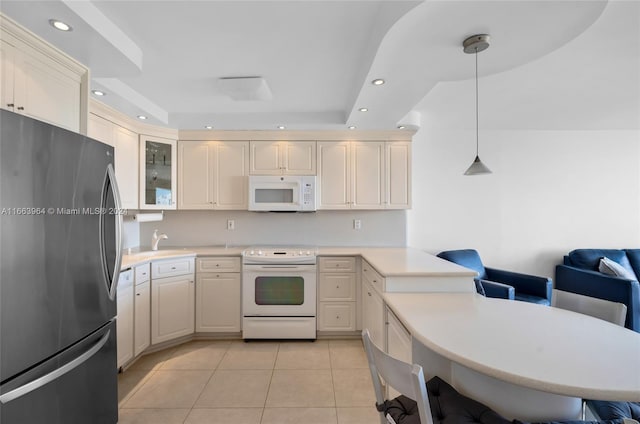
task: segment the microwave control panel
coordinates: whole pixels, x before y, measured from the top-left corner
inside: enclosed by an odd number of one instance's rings
[[[303,186],[303,201],[304,205],[309,205],[313,204],[314,198],[314,191],[313,184],[309,183],[304,183]]]

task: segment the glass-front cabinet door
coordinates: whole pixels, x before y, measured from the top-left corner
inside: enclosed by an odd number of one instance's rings
[[[177,151],[177,142],[172,140],[141,135],[140,144],[140,209],[176,209]]]

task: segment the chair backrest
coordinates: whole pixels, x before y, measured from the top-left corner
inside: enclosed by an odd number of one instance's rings
[[[627,307],[622,303],[615,302],[565,291],[554,289],[552,299],[552,306],[592,316],[624,327],[626,315]]]
[[[396,359],[390,356],[381,350],[372,342],[368,330],[364,329],[362,333],[362,337],[374,387],[377,405],[381,405],[385,402],[384,387],[381,378],[390,386],[402,394],[416,401],[418,408],[420,420],[421,424],[433,424],[433,420],[426,387],[423,371],[421,366],[414,364],[413,365]],[[388,423],[381,411],[381,423],[384,424]]]
[[[455,250],[443,251],[437,254],[438,257],[476,271],[479,279],[486,279],[486,271],[479,254],[475,249],[462,249],[460,250]]]

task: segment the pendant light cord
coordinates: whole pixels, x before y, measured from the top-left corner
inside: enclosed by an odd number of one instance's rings
[[[475,76],[476,106],[476,157],[480,156],[479,155],[479,113],[478,90],[478,51],[476,46],[475,51]]]

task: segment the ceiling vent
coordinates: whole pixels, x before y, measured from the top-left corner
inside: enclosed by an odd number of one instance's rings
[[[218,79],[218,84],[221,92],[236,101],[272,100],[272,93],[265,79],[260,77],[226,77]]]

